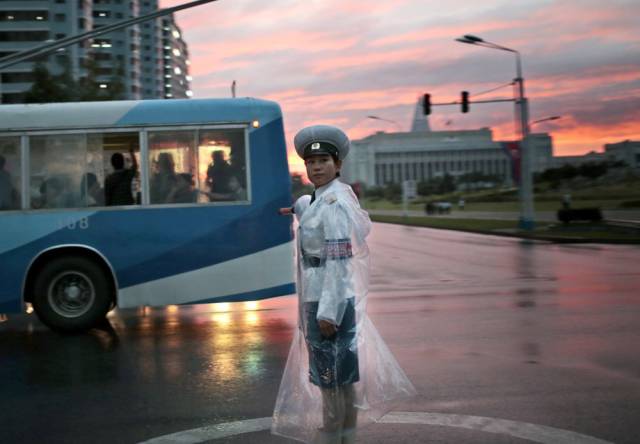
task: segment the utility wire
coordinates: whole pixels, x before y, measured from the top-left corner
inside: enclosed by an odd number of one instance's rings
[[[476,97],[482,95],[492,92],[505,87],[508,86],[512,86],[516,83],[512,81],[511,82],[498,86],[494,88],[477,93],[470,94],[470,96]]]

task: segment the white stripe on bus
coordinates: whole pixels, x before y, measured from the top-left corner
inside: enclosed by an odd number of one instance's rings
[[[120,308],[136,307],[142,305],[156,306],[174,304],[186,304],[196,302],[204,299],[251,292],[294,283],[294,271],[291,266],[294,246],[292,241],[265,250],[211,266],[198,269],[143,283],[120,290],[118,299]]]

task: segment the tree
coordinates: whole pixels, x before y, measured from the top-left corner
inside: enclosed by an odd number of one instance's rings
[[[367,188],[366,193],[367,197],[371,199],[380,199],[384,197],[384,187],[379,186],[375,186],[373,187]]]
[[[427,181],[422,181],[417,184],[417,190],[418,194],[424,196],[428,196],[432,194],[443,194],[455,191],[456,189],[456,185],[454,177],[447,173],[443,176],[430,179]]]
[[[95,80],[99,75],[99,67],[95,59],[91,57],[86,60],[84,64],[87,73],[86,77],[81,78],[78,82],[78,101],[113,100],[123,99],[125,90],[124,85],[121,80],[124,75],[124,69],[121,63],[114,71],[107,88],[100,88],[100,82]]]
[[[116,100],[124,98],[124,85],[119,74],[123,72],[121,67],[114,73],[108,89],[100,88],[100,83],[95,80],[98,76],[98,67],[96,61],[90,57],[85,63],[85,68],[88,76],[75,80],[71,74],[70,62],[67,56],[63,62],[63,72],[58,75],[52,75],[43,63],[37,63],[34,69],[34,81],[31,88],[25,96],[25,103],[38,103],[106,100]]]
[[[438,190],[438,194],[443,194],[455,191],[456,187],[455,180],[450,174],[446,173],[445,173],[439,185]]]
[[[595,179],[607,173],[608,169],[615,166],[609,161],[605,161],[601,162],[586,162],[576,167],[572,165],[568,164],[558,168],[550,168],[536,175],[536,181],[541,182],[549,182],[557,185],[564,180],[569,180],[574,178],[580,176],[590,179]]]
[[[551,168],[546,170],[542,172],[539,176],[542,181],[554,182],[558,182],[562,180],[566,180],[574,178],[578,175],[578,168],[568,164],[558,168]]]
[[[67,101],[68,93],[57,80],[56,76],[52,76],[44,64],[37,62],[34,68],[34,81],[31,88],[25,95],[25,103],[36,103],[59,102]]]
[[[388,201],[396,202],[401,200],[402,192],[402,188],[400,184],[392,183],[388,183],[385,188],[383,194],[385,199],[390,200]]]
[[[608,166],[606,162],[586,162],[588,163],[581,164],[578,168],[578,173],[582,176],[591,179],[595,179],[605,174],[608,170]]]
[[[72,101],[77,100],[78,88],[78,84],[73,77],[71,73],[72,70],[70,58],[65,54],[64,55],[61,64],[63,67],[63,71],[58,75],[54,77],[55,81],[59,84],[64,94],[68,98],[69,99],[65,101]]]

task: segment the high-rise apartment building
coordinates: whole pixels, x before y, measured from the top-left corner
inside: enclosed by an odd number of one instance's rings
[[[122,85],[122,99],[181,98],[191,97],[187,47],[172,16],[165,16],[109,33],[66,48],[46,57],[21,63],[2,70],[0,78],[0,103],[20,103],[33,82],[33,68],[36,61],[44,62],[52,74],[60,74],[67,66],[74,78],[79,79],[87,75],[86,62],[93,59],[93,71],[101,89],[115,88],[115,82]],[[49,40],[56,40],[141,15],[145,15],[158,9],[158,0],[1,0],[0,5],[0,58],[35,46]]]
[[[189,74],[189,62],[187,45],[182,38],[182,33],[180,29],[176,24],[172,17],[167,17],[162,19],[163,27],[163,57],[164,87],[164,97],[168,98],[191,97],[190,84],[191,78]]]
[[[73,1],[69,0],[2,0],[0,4],[0,58],[31,48],[46,41],[59,39],[75,34],[81,33],[92,27],[91,2],[86,0]],[[18,103],[23,100],[25,92],[30,89],[33,78],[33,67],[36,61],[44,61],[53,74],[60,74],[68,63],[71,74],[77,79],[85,74],[82,61],[86,54],[89,42],[73,45],[50,56],[17,64],[3,70],[0,74],[0,97],[3,103]]]
[[[143,98],[147,99],[165,97],[164,92],[164,87],[163,30],[162,17],[142,23],[140,26],[141,36],[140,50],[142,66],[142,72]],[[140,6],[140,13],[143,15],[149,14],[158,9],[158,0],[143,0]]]
[[[124,89],[123,93],[126,99],[141,99],[140,32],[139,25],[134,25],[129,27],[94,38],[91,44],[94,54],[94,60],[97,65],[96,78],[102,88],[109,89],[116,80],[121,82]],[[138,0],[93,0],[93,25],[95,29],[126,19],[139,16]]]

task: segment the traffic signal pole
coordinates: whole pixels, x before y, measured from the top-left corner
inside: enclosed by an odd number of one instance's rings
[[[516,99],[493,99],[491,100],[480,100],[472,101],[470,100],[467,102],[469,105],[474,104],[495,103],[506,102],[516,102]],[[431,103],[430,106],[444,106],[461,105],[464,103],[461,101],[453,101],[451,102]]]
[[[521,205],[521,212],[519,222],[519,227],[524,230],[533,230],[535,227],[533,197],[533,182],[531,173],[532,169],[532,153],[529,147],[529,138],[530,132],[529,123],[528,101],[524,95],[524,87],[522,78],[518,77],[514,81],[516,88],[514,92],[515,98],[511,99],[502,99],[482,100],[472,101],[468,100],[469,95],[464,96],[465,90],[461,95],[461,100],[457,101],[438,103],[429,103],[429,112],[433,106],[445,106],[460,105],[463,113],[468,112],[470,104],[498,103],[503,102],[512,102],[515,104],[518,124],[522,138],[520,147],[521,163],[521,174],[519,188],[519,194]]]
[[[522,208],[519,223],[521,229],[528,230],[533,230],[535,227],[535,217],[533,199],[533,185],[532,164],[533,160],[532,151],[529,146],[530,140],[529,116],[528,101],[525,96],[524,87],[524,79],[522,73],[522,67],[520,53],[512,50],[516,56],[516,79],[514,79],[517,89],[517,98],[515,102],[520,119],[520,124],[522,140],[521,153],[521,175],[519,188]]]
[[[535,227],[535,217],[533,203],[533,177],[531,173],[533,165],[532,150],[529,149],[529,137],[530,133],[529,124],[529,102],[524,95],[524,83],[521,77],[517,77],[514,81],[516,88],[514,92],[515,98],[509,99],[476,100],[474,101],[468,100],[469,95],[461,94],[461,100],[451,102],[433,103],[429,103],[428,110],[431,115],[431,107],[436,106],[445,106],[460,105],[463,113],[469,111],[469,105],[473,104],[486,103],[513,102],[516,107],[516,113],[522,139],[520,143],[520,156],[521,166],[520,185],[518,189],[520,196],[521,207],[519,225],[522,230],[533,230]],[[425,98],[431,98],[430,95],[425,94]]]
[[[454,39],[459,42],[513,53],[516,57],[516,77],[513,81],[517,88],[514,92],[516,109],[516,114],[519,114],[519,124],[522,138],[521,145],[521,177],[519,190],[521,203],[520,228],[527,230],[533,230],[535,224],[534,217],[532,165],[533,156],[529,148],[529,144],[528,103],[524,93],[524,79],[522,73],[522,66],[520,53],[516,50],[487,41],[474,35],[466,35],[460,38]]]
[[[520,63],[518,63],[518,77],[514,80],[515,90],[513,99],[498,99],[470,101],[468,92],[464,91],[461,94],[461,100],[457,101],[437,103],[430,103],[430,94],[424,94],[423,100],[429,100],[429,104],[424,106],[425,114],[430,114],[432,106],[445,106],[460,105],[463,113],[469,112],[469,104],[497,103],[502,102],[513,102],[522,139],[520,147],[521,165],[521,173],[519,189],[519,194],[521,205],[521,212],[519,222],[519,227],[524,230],[532,230],[535,228],[533,196],[532,164],[532,153],[529,147],[529,140],[530,130],[528,122],[529,120],[528,101],[524,95],[524,83],[521,75],[521,71]]]

